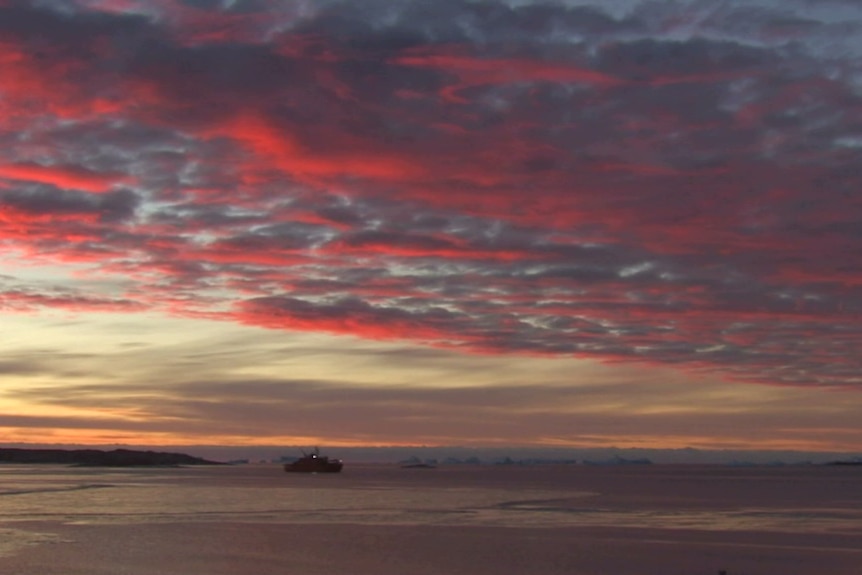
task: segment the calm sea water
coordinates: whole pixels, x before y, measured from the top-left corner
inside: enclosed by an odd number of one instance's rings
[[[11,555],[23,548],[62,542],[63,537],[41,526],[55,524],[68,526],[212,523],[227,524],[336,524],[394,526],[509,527],[544,529],[588,528],[645,529],[651,533],[718,532],[837,535],[845,548],[862,543],[862,468],[822,467],[744,468],[670,466],[595,467],[583,466],[455,466],[432,469],[407,469],[384,465],[352,465],[348,464],[342,474],[286,474],[276,465],[258,465],[125,470],[52,466],[0,465],[0,555]]]

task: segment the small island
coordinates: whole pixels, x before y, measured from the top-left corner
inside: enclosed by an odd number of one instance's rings
[[[41,449],[19,448],[0,448],[0,464],[6,463],[15,464],[63,464],[81,466],[116,467],[151,466],[159,466],[170,467],[188,465],[223,465],[221,463],[179,453],[131,450],[127,449],[117,449],[109,451],[90,449]]]

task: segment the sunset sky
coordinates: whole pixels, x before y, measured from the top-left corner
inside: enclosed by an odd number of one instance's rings
[[[862,6],[856,0],[402,0],[31,0],[0,1],[0,442],[166,445],[193,444],[559,446],[862,451]]]

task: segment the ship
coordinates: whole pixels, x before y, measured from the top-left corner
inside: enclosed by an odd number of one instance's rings
[[[312,452],[308,453],[303,451],[303,456],[295,461],[284,465],[284,472],[314,473],[337,473],[341,471],[344,463],[339,459],[335,459],[320,455],[318,448],[315,448]]]

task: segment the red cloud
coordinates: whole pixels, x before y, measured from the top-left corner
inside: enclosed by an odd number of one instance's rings
[[[290,298],[259,298],[244,303],[234,317],[238,321],[270,328],[298,330],[316,330],[374,339],[413,339],[433,341],[448,339],[447,330],[431,326],[427,320],[434,318],[436,314],[427,312],[414,314],[395,308],[376,307],[356,300],[343,300],[338,302],[315,304]]]
[[[73,189],[78,189],[96,193],[104,192],[118,184],[129,184],[133,182],[132,178],[124,175],[99,173],[77,166],[48,166],[31,163],[19,163],[15,164],[0,164],[0,177],[8,179],[33,182],[53,185],[60,188]]]
[[[48,47],[42,50],[33,50],[18,43],[20,39],[8,40],[0,37],[0,74],[3,97],[0,101],[0,116],[7,127],[23,130],[30,129],[32,120],[50,115],[69,120],[79,121],[85,118],[99,117],[119,110],[119,103],[115,98],[88,92],[84,77],[91,73],[87,63],[77,60],[78,54],[64,52]]]
[[[312,149],[299,137],[291,132],[290,126],[281,126],[254,112],[248,111],[221,123],[208,130],[207,135],[227,137],[242,143],[260,159],[302,181],[312,183],[347,177],[353,177],[400,181],[427,174],[423,164],[406,156],[382,149],[368,150],[365,142],[343,137],[330,143],[332,147]]]

